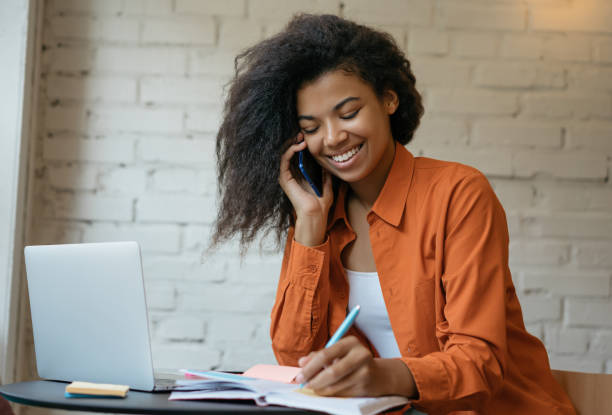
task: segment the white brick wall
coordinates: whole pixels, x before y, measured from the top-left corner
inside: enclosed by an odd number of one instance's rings
[[[221,119],[223,86],[232,75],[234,56],[240,49],[281,29],[293,13],[301,11],[337,13],[390,31],[410,57],[426,104],[426,115],[410,149],[413,153],[470,163],[487,174],[506,209],[511,236],[510,262],[529,331],[543,339],[556,368],[612,372],[612,299],[610,289],[612,258],[612,6],[607,0],[584,1],[471,2],[416,0],[343,0],[204,0],[47,0],[43,41],[39,133],[34,143],[36,202],[31,221],[36,244],[136,239],[142,244],[147,296],[151,315],[155,364],[164,367],[242,369],[258,362],[273,362],[268,336],[268,317],[278,277],[281,256],[255,247],[241,263],[234,240],[212,255],[202,258],[215,211],[214,135]]]

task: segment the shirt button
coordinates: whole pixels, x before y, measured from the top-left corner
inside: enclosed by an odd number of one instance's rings
[[[308,265],[306,268],[306,270],[310,273],[316,273],[318,271],[318,267],[315,265]]]

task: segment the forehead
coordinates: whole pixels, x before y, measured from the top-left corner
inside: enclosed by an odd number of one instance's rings
[[[367,100],[377,97],[372,87],[360,77],[352,73],[341,70],[326,73],[313,81],[306,84],[297,91],[296,101],[298,114],[310,114],[314,112],[325,111],[331,110],[335,105],[348,96],[358,97],[362,100]]]

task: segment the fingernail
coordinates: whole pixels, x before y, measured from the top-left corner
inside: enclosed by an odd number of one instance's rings
[[[300,384],[304,383],[305,378],[304,377],[301,373],[297,375],[295,379],[297,383],[301,383]]]

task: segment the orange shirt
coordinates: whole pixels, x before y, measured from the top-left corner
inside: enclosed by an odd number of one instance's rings
[[[403,361],[412,372],[420,396],[412,405],[430,414],[445,414],[455,411],[489,414],[575,414],[565,393],[552,377],[546,352],[541,342],[525,330],[521,310],[508,266],[508,235],[505,214],[486,178],[478,170],[459,164],[412,156],[402,145],[396,144],[395,158],[383,188],[367,217],[370,241],[389,318]],[[271,323],[272,345],[279,364],[296,366],[298,358],[321,348],[346,317],[349,289],[340,254],[355,237],[347,218],[345,209],[346,185],[342,186],[330,213],[326,243],[316,247],[302,246],[293,239],[293,228],[289,231]],[[356,335],[377,355],[372,346],[354,327],[351,332]]]

